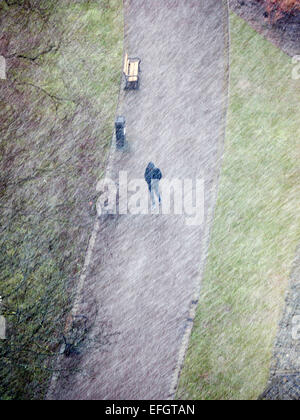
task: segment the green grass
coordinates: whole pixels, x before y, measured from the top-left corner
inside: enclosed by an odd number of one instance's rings
[[[300,239],[300,199],[299,182],[300,138],[299,111],[300,82],[292,80],[292,60],[251,29],[244,21],[232,14],[230,18],[231,32],[231,52],[230,99],[224,157],[215,216],[208,259],[202,285],[201,296],[190,343],[180,381],[177,397],[184,399],[256,399],[263,390],[267,382],[275,337],[284,303],[284,296],[297,245]]]
[[[29,11],[17,5],[0,9],[4,32],[13,39],[14,53],[31,58],[55,45],[54,49],[42,55],[33,63],[30,59],[16,58],[11,62],[8,74],[9,83],[0,81],[0,291],[3,301],[1,311],[8,322],[7,341],[0,341],[0,399],[43,399],[55,362],[55,358],[65,332],[66,318],[72,306],[73,291],[80,274],[95,218],[96,184],[105,168],[112,135],[120,85],[123,45],[123,0],[70,1],[66,0],[43,1],[40,6],[45,12],[42,16],[36,11]]]

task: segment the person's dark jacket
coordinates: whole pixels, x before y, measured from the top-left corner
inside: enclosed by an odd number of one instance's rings
[[[150,162],[147,167],[145,171],[145,173],[144,177],[148,185],[150,192],[151,190],[151,188],[152,174],[155,168],[155,165],[151,162]]]
[[[159,168],[155,168],[152,172],[152,179],[161,180],[162,176],[162,174]]]
[[[151,191],[151,185],[152,179],[156,179],[159,180],[162,178],[162,174],[159,168],[156,168],[154,164],[151,162],[150,162],[147,167],[144,176],[147,183],[150,191]]]

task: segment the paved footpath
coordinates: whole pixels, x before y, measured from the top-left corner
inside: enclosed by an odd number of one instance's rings
[[[116,178],[119,170],[127,171],[129,179],[142,178],[147,164],[152,161],[161,168],[165,178],[205,178],[205,223],[201,226],[186,226],[184,216],[141,215],[137,216],[126,215],[99,220],[84,283],[80,289],[80,299],[76,312],[90,316],[98,310],[91,334],[95,339],[102,339],[103,345],[88,348],[78,360],[78,373],[73,373],[66,381],[57,381],[52,398],[63,399],[162,399],[173,398],[178,374],[188,337],[201,281],[216,195],[216,191],[224,140],[224,123],[227,95],[227,10],[223,1],[209,0],[125,0],[126,48],[130,56],[139,56],[142,61],[141,87],[139,91],[122,91],[118,113],[126,116],[129,147],[126,151],[115,151],[111,156],[110,175]]]

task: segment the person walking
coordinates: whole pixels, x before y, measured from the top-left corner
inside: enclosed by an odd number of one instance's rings
[[[158,198],[160,204],[161,202],[161,197],[159,189],[159,182],[162,178],[162,173],[160,169],[156,167],[155,166],[152,162],[150,162],[147,167],[145,171],[145,175],[144,175],[146,182],[147,182],[150,194],[152,203],[152,207],[155,207],[155,194]]]

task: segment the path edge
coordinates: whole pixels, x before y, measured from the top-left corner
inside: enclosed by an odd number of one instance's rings
[[[100,230],[100,219],[97,213],[92,232],[88,244],[83,267],[79,280],[76,286],[74,301],[70,315],[72,317],[77,316],[81,297],[91,260],[92,255],[96,241],[97,236]],[[116,150],[116,141],[115,131],[114,127],[111,139],[110,151],[107,158],[107,164],[104,177],[97,180],[95,185],[97,190],[98,183],[105,178],[110,178],[113,170],[114,159]],[[56,364],[57,368],[51,377],[46,395],[45,400],[55,400],[54,395],[56,386],[60,377],[61,361],[58,354]],[[123,44],[122,61],[124,59],[126,49],[127,39],[126,6],[126,0],[122,0],[123,6],[122,13],[123,11]],[[120,109],[124,100],[123,77],[123,70],[121,65],[120,76],[120,85],[117,103],[116,107],[115,118],[117,117]]]
[[[227,128],[227,120],[229,103],[230,81],[230,50],[231,46],[230,31],[230,15],[229,0],[222,0],[223,8],[224,50],[224,77],[223,86],[224,98],[223,121],[219,137],[218,144],[217,168],[215,173],[212,191],[212,199],[211,204],[208,210],[207,222],[204,231],[204,237],[200,251],[200,260],[199,281],[194,294],[190,308],[188,318],[189,322],[186,323],[185,331],[178,354],[176,367],[172,376],[168,400],[175,400],[177,396],[181,373],[183,368],[185,359],[187,354],[196,314],[201,291],[202,281],[204,275],[213,225],[214,217],[218,194],[219,181],[221,176],[223,159]]]

